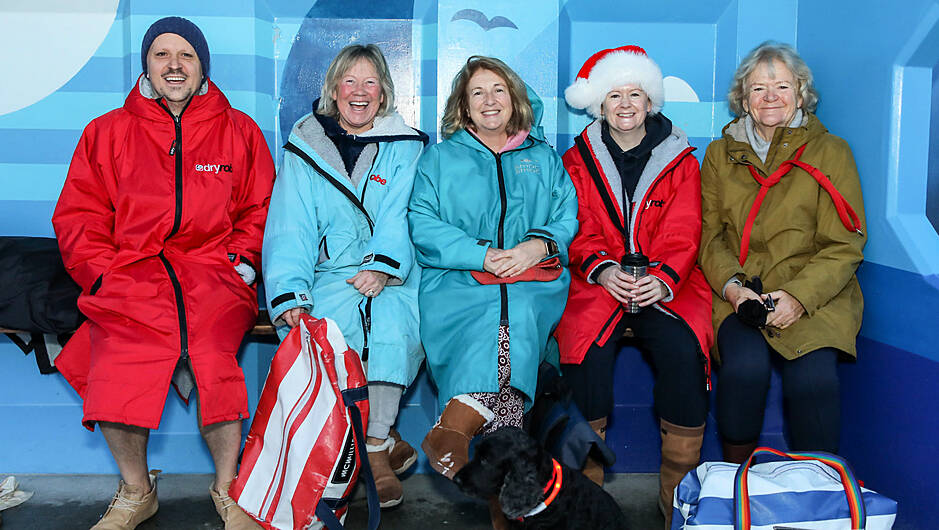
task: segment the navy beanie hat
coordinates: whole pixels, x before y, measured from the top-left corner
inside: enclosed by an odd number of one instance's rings
[[[164,33],[172,33],[181,36],[193,47],[200,61],[204,79],[209,77],[210,57],[207,43],[202,32],[195,24],[188,20],[180,17],[166,17],[153,23],[144,36],[141,47],[141,61],[144,75],[148,73],[147,56],[153,41],[160,35]]]

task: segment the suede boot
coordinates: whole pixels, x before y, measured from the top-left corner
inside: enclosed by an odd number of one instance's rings
[[[588,454],[582,473],[589,479],[598,485],[602,487],[604,480],[604,467],[603,463],[595,458],[592,454]],[[607,417],[590,421],[589,424],[594,431],[601,439],[605,441],[607,422]]]
[[[382,445],[366,444],[368,460],[375,482],[381,508],[389,508],[399,505],[403,498],[403,486],[396,476],[390,464],[389,455],[394,445],[394,440],[389,436]]]
[[[107,510],[98,523],[93,526],[91,530],[132,530],[155,514],[158,508],[156,480],[160,470],[150,471],[149,475],[151,486],[150,491],[145,493],[142,486],[133,486],[126,484],[122,479],[119,483],[119,487]]]
[[[674,490],[684,476],[698,465],[705,426],[703,424],[697,427],[685,427],[676,425],[660,419],[662,444],[661,453],[659,507],[665,518],[665,528],[669,529],[671,525],[672,513],[672,503]]]
[[[400,435],[395,429],[391,429],[388,438],[393,440],[393,445],[390,450],[389,459],[389,463],[392,470],[396,475],[400,475],[407,471],[417,460],[417,454],[415,449],[407,442],[401,439]]]
[[[468,447],[471,440],[481,429],[493,419],[493,413],[471,396],[463,394],[450,399],[439,419],[424,439],[421,446],[428,458],[429,464],[437,471],[450,480],[468,462]]]
[[[743,464],[749,457],[758,444],[756,441],[743,444],[732,444],[723,440],[721,441],[722,445],[724,461],[737,464]]]
[[[225,524],[225,530],[260,530],[263,528],[250,516],[229,496],[228,492],[231,482],[217,486],[213,483],[209,491],[217,512]]]

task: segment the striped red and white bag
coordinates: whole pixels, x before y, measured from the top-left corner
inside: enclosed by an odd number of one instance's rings
[[[368,399],[366,379],[358,353],[348,347],[335,321],[302,315],[299,325],[288,334],[275,353],[246,442],[239,474],[229,490],[230,496],[265,528],[279,530],[317,528],[341,529],[348,507],[349,497],[360,473],[364,476],[369,502],[369,529],[377,528],[379,521],[378,499],[365,451],[365,420],[368,416]]]

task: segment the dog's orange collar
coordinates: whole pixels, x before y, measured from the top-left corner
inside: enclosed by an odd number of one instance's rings
[[[562,469],[560,464],[556,460],[552,458],[553,470],[552,477],[545,487],[543,493],[549,495],[543,502],[546,508],[555,499],[562,485]]]
[[[543,490],[543,494],[548,496],[526,515],[518,518],[518,520],[524,520],[524,518],[531,517],[545,510],[551,504],[558,494],[562,486],[563,475],[561,466],[556,460],[552,458],[553,471],[551,478]]]

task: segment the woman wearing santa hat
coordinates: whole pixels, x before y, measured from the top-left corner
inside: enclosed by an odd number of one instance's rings
[[[709,368],[708,352],[712,342],[710,290],[696,261],[701,229],[701,193],[699,167],[685,134],[660,112],[665,97],[661,69],[637,45],[599,51],[588,59],[564,95],[569,105],[596,117],[575,140],[575,144],[562,158],[578,193],[580,230],[570,246],[570,265],[573,277],[566,310],[554,334],[559,342],[563,375],[574,391],[574,399],[601,438],[613,405],[613,372],[615,357],[625,342],[639,347],[655,368],[654,405],[661,424],[662,452],[660,500],[666,519],[670,519],[672,492],[684,474],[698,464],[708,406]],[[602,484],[603,468],[589,456],[583,473]],[[624,266],[634,259],[648,259],[647,276]]]

